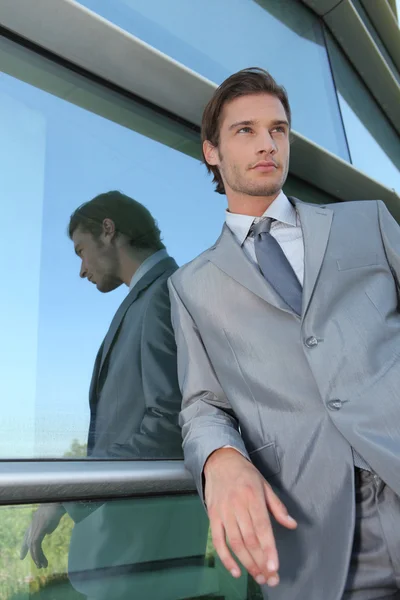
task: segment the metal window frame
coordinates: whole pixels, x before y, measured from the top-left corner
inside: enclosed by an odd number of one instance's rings
[[[204,106],[216,88],[215,84],[72,0],[35,0],[34,11],[30,0],[2,0],[0,8],[0,24],[5,28],[68,63],[94,75],[106,85],[110,84],[137,96],[179,118],[199,127]],[[193,481],[182,462],[160,461],[30,461],[0,461],[0,504],[12,504],[51,501],[128,497],[175,493],[192,493],[195,489]],[[396,193],[297,132],[293,132],[290,173],[341,200],[381,198],[400,221],[400,198]],[[338,0],[322,0],[331,12],[325,16],[341,44],[345,44],[349,53],[354,55],[354,49],[348,38],[348,30],[344,31],[337,22],[337,15],[350,11],[350,18],[357,27],[357,34],[351,33],[356,44],[361,40],[371,67],[375,83],[376,69],[383,68],[379,81],[388,85],[378,100],[390,114],[400,129],[400,115],[393,114],[392,105],[397,93],[375,44],[365,37],[365,27],[353,13],[348,0],[343,0],[337,8],[332,8]],[[302,0],[310,6],[316,4],[316,0]]]
[[[397,21],[398,18],[398,13],[396,4],[396,0],[387,0],[388,5],[394,16]]]
[[[360,0],[363,6],[376,30],[379,36],[386,48],[399,72],[400,72],[400,29],[395,16],[391,7],[387,1],[376,2],[376,0]]]
[[[381,52],[358,13],[351,0],[301,0],[323,19],[376,100],[396,130],[400,134],[400,86]],[[389,24],[390,28],[382,40],[396,65],[399,57],[400,31],[396,24],[394,16],[386,0],[378,2],[371,0],[375,5],[373,23],[377,22],[378,14],[381,29]],[[371,6],[369,2],[362,2],[369,15],[372,15]],[[391,42],[387,43],[390,38]]]
[[[73,0],[36,0],[35,11],[31,11],[30,0],[2,0],[0,11],[0,25],[51,53],[99,78],[133,94],[194,125],[200,126],[202,113],[205,105],[217,86],[212,82],[79,4]],[[363,199],[383,199],[396,218],[400,219],[400,197],[394,192],[345,161],[294,131],[291,153],[290,173],[342,200]],[[323,0],[328,4],[334,0]]]

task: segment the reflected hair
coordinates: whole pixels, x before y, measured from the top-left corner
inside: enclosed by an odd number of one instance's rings
[[[284,108],[290,128],[291,124],[291,111],[287,93],[284,87],[277,84],[273,77],[266,70],[256,67],[250,67],[242,70],[232,75],[228,78],[219,86],[206,106],[202,118],[201,134],[202,142],[208,140],[214,147],[218,147],[220,135],[221,115],[225,104],[237,98],[244,96],[263,93],[272,95],[279,99]],[[215,191],[220,194],[225,194],[225,190],[221,175],[217,166],[209,165],[207,162],[203,151],[203,160],[209,173],[213,175],[213,182],[216,186]]]
[[[113,221],[117,233],[125,235],[129,240],[131,247],[140,251],[152,250],[156,251],[166,248],[161,240],[161,234],[156,221],[147,208],[140,203],[118,191],[111,191],[101,194],[78,207],[71,215],[68,228],[68,234],[71,239],[78,226],[82,231],[90,233],[97,239],[102,233],[104,220],[108,218]]]

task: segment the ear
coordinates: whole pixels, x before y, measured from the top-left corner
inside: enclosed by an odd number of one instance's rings
[[[116,230],[114,222],[111,219],[107,218],[103,220],[103,234],[104,238],[114,239],[112,238],[116,235]]]
[[[210,141],[206,140],[203,143],[203,151],[205,159],[208,164],[212,166],[218,166],[220,161],[219,162],[219,157],[218,148],[211,143]]]

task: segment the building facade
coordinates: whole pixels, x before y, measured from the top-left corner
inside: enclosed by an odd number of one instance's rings
[[[236,583],[223,570],[208,539],[204,511],[181,461],[89,461],[84,459],[89,417],[87,396],[94,359],[114,313],[126,293],[121,289],[103,296],[78,278],[79,266],[65,230],[74,208],[104,191],[119,190],[146,205],[157,220],[169,253],[182,265],[215,242],[224,219],[225,197],[216,195],[202,161],[199,130],[203,108],[217,85],[233,72],[249,66],[265,67],[288,92],[293,114],[290,173],[284,191],[307,202],[324,203],[381,198],[400,222],[400,34],[395,0],[205,0],[199,3],[188,0],[35,0],[2,0],[0,7],[0,135],[3,260],[1,373],[3,396],[0,435],[0,600],[23,598],[46,599],[192,598],[259,599],[259,590],[244,576]],[[30,559],[18,559],[19,546],[38,502],[84,503],[100,499],[112,512],[112,551],[93,552],[90,528],[104,527],[105,517],[95,510],[82,521],[80,537],[70,535],[79,526],[67,515],[45,543],[49,566],[41,572]],[[151,525],[153,533],[139,555],[131,553],[126,525],[137,513]],[[163,552],[157,554],[158,539],[166,540]]]

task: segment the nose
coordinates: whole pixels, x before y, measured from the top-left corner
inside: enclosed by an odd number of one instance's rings
[[[277,147],[274,139],[270,134],[269,130],[265,130],[260,133],[257,137],[257,143],[258,147],[256,152],[260,154],[266,153],[269,155],[274,155],[277,151]]]
[[[82,260],[80,271],[80,277],[83,278],[87,277],[87,270]]]

